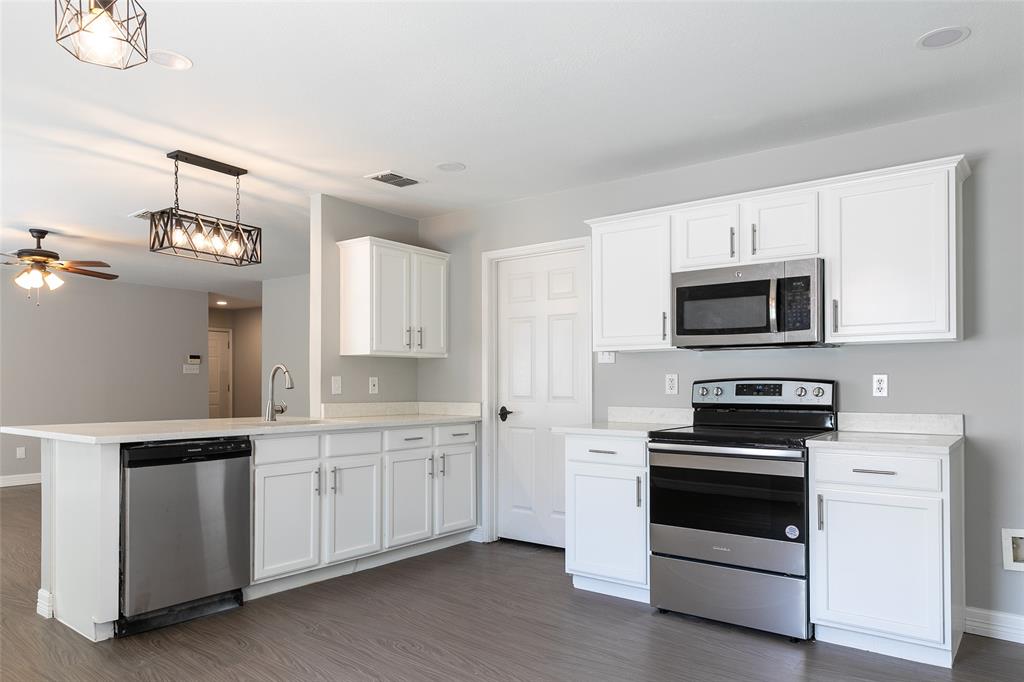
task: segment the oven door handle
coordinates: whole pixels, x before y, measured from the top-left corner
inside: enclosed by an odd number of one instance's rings
[[[652,454],[658,451],[673,453],[691,453],[721,455],[733,455],[749,457],[803,459],[805,455],[804,449],[772,449],[726,446],[712,446],[670,443],[649,442],[648,447]]]
[[[770,332],[774,334],[778,332],[777,295],[778,279],[773,277],[769,281],[769,288],[768,305]]]
[[[701,470],[802,478],[806,477],[804,461],[787,461],[708,456],[696,455],[663,453],[652,451],[650,455],[650,466],[680,469],[697,469]]]

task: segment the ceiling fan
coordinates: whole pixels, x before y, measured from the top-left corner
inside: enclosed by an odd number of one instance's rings
[[[119,275],[86,269],[86,267],[111,267],[108,263],[101,261],[69,260],[60,260],[57,252],[46,250],[41,247],[41,242],[50,232],[43,229],[33,228],[28,231],[36,241],[35,248],[21,249],[13,253],[0,255],[17,259],[13,262],[2,261],[1,265],[19,265],[24,267],[14,280],[17,285],[27,290],[39,289],[45,284],[51,291],[63,285],[63,280],[56,272],[63,272],[87,276],[107,280],[117,279]]]

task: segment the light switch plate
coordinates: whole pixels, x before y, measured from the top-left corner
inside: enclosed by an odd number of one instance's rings
[[[874,374],[872,380],[872,395],[875,397],[888,397],[888,374]]]
[[[616,361],[616,356],[615,351],[598,351],[598,364],[614,364]]]
[[[1003,564],[1004,570],[1020,571],[1024,572],[1024,529],[1002,529],[1002,544]]]
[[[26,459],[26,449],[23,445],[16,448],[16,459]]]
[[[200,373],[200,368],[198,365],[188,364],[182,364],[182,374],[191,374],[195,375]]]
[[[331,395],[339,395],[342,393],[342,389],[341,376],[331,376]]]
[[[665,376],[665,385],[664,389],[665,395],[678,395],[679,391],[678,374],[674,373],[667,373]]]
[[[372,376],[369,379],[369,394],[373,395],[379,393],[379,386],[378,377]]]

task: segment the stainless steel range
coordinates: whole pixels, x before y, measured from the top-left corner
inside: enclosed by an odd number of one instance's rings
[[[650,480],[651,604],[663,611],[675,611],[804,639],[812,635],[808,616],[807,555],[807,438],[836,429],[836,385],[834,381],[758,378],[714,380],[693,383],[694,426],[650,432]]]

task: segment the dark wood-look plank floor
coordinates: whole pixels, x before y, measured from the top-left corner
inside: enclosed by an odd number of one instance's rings
[[[732,680],[830,680],[861,681],[900,680],[980,682],[1024,680],[1024,646],[967,635],[953,672],[822,643],[790,643],[785,638],[675,615],[660,615],[644,605],[574,590],[564,572],[562,551],[515,543],[469,544],[249,602],[242,609],[132,637],[92,644],[55,620],[38,617],[34,612],[39,568],[39,486],[0,489],[0,676],[4,680],[373,680],[689,680],[708,682]]]

